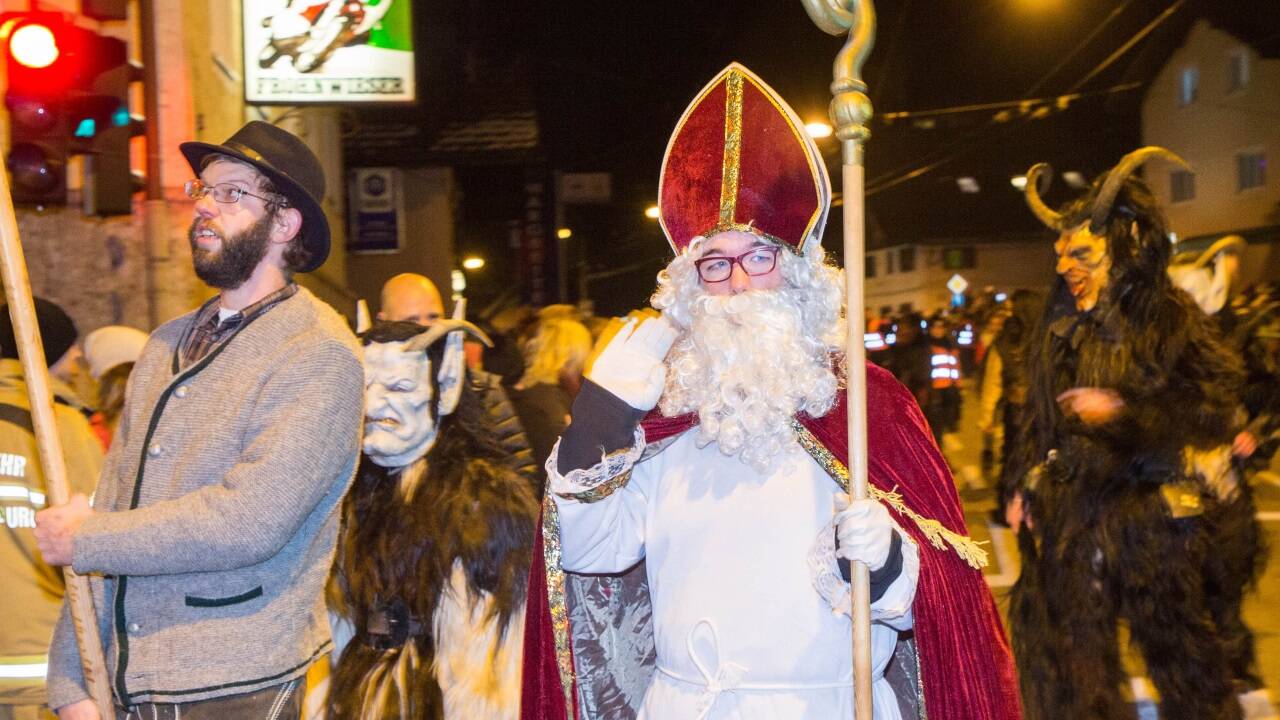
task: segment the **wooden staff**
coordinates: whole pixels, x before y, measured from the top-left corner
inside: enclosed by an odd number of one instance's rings
[[[55,418],[47,365],[35,312],[30,283],[11,198],[7,173],[0,170],[0,270],[28,393],[36,441],[50,506],[66,504],[70,499],[65,464]],[[69,602],[87,689],[103,720],[112,720],[114,716],[111,692],[88,578],[75,573],[69,565],[63,568]]]
[[[802,0],[810,17],[820,29],[834,35],[848,34],[848,39],[834,61],[830,116],[842,148],[843,243],[846,287],[848,468],[850,476],[850,494],[855,499],[868,498],[863,278],[864,274],[864,181],[863,146],[870,133],[867,124],[872,115],[872,108],[860,72],[874,42],[875,16],[871,0]],[[852,631],[855,707],[855,720],[873,720],[869,568],[863,563],[852,563]]]

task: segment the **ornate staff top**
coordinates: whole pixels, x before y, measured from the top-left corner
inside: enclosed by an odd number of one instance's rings
[[[835,125],[835,134],[842,142],[844,164],[862,165],[862,145],[870,134],[868,123],[873,113],[871,101],[866,94],[867,86],[861,75],[862,68],[874,45],[875,15],[871,0],[802,0],[807,13],[820,29],[832,35],[849,34],[848,40],[836,57],[833,66],[832,100],[829,112]]]

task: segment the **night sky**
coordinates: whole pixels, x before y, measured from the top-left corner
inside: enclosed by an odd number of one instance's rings
[[[886,125],[886,113],[1053,96],[1075,90],[1095,93],[1134,78],[1134,65],[1161,42],[1173,49],[1197,12],[1211,12],[1245,26],[1274,45],[1280,34],[1276,0],[1186,0],[1152,35],[1085,83],[1085,76],[1173,4],[1176,0],[879,0],[877,42],[864,73],[876,111],[866,159],[868,187],[893,182],[868,198],[871,246],[948,236],[1034,231],[1036,226],[1007,180],[1040,159],[1093,176],[1141,141],[1137,117],[1142,89],[1092,96],[1037,121],[1019,117],[993,124],[991,111],[941,115],[931,124],[900,120]],[[516,44],[524,46],[533,78],[545,153],[552,169],[612,172],[614,201],[610,207],[571,208],[566,220],[576,228],[573,258],[593,273],[635,266],[635,271],[608,278],[606,306],[611,311],[642,302],[669,253],[656,222],[643,220],[643,208],[655,200],[662,154],[673,126],[695,93],[728,62],[741,61],[777,90],[806,121],[826,118],[832,60],[845,39],[824,34],[808,19],[800,0],[668,1],[612,3],[560,0],[519,9]],[[955,195],[956,176],[978,176],[991,206],[965,207]],[[838,151],[834,139],[822,141],[838,190]],[[918,178],[900,183],[905,172],[937,164]]]

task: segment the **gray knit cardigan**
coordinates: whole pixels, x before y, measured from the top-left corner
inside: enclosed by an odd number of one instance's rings
[[[363,411],[363,375],[359,345],[343,319],[304,289],[254,318],[202,360],[179,373],[176,350],[195,313],[168,322],[152,334],[133,372],[123,417],[98,485],[95,513],[74,536],[75,571],[91,574],[112,688],[119,704],[184,702],[255,691],[300,676],[331,644],[323,594],[334,551],[340,502],[352,479],[359,454]],[[48,686],[50,705],[56,708],[86,697],[72,626],[65,606],[51,647]]]

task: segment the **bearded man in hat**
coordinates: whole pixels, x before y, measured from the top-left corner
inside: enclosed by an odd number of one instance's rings
[[[1164,148],[1146,147],[1129,154],[1059,212],[1040,200],[1045,164],[1030,169],[1025,192],[1032,211],[1056,233],[1057,283],[1028,351],[1028,395],[1007,519],[1019,533],[1023,567],[1011,598],[1010,623],[1029,718],[1133,718],[1134,709],[1121,691],[1126,681],[1117,635],[1122,620],[1160,696],[1161,719],[1216,720],[1241,717],[1233,683],[1248,673],[1252,639],[1239,617],[1239,599],[1251,549],[1236,541],[1244,535],[1228,526],[1242,519],[1230,509],[1246,490],[1232,464],[1232,441],[1241,424],[1238,412],[1242,374],[1239,360],[1218,342],[1206,316],[1167,276],[1171,245],[1164,215],[1146,183],[1133,175],[1144,162],[1157,157],[1183,165],[1182,160]]]
[[[180,147],[197,177],[186,184],[195,206],[189,235],[196,275],[220,292],[197,310],[162,325],[152,334],[136,363],[125,408],[91,508],[83,494],[38,515],[37,537],[45,560],[93,576],[94,595],[118,717],[214,718],[299,717],[301,675],[331,646],[323,593],[334,551],[340,502],[355,472],[361,427],[363,378],[360,347],[341,316],[291,280],[294,273],[317,269],[329,253],[330,233],[320,206],[326,183],[318,160],[298,137],[266,123],[253,121],[222,144],[187,142]],[[70,616],[65,608],[52,642],[48,682],[50,704],[64,718],[96,718],[98,713],[87,696]]]
[[[867,364],[870,470],[873,499],[849,500],[842,336],[843,281],[840,271],[826,262],[819,240],[831,198],[821,156],[794,113],[755,74],[733,63],[706,86],[681,120],[667,149],[660,189],[660,220],[677,255],[659,276],[653,304],[663,315],[638,313],[616,326],[588,372],[568,426],[547,463],[549,478],[542,539],[536,543],[526,625],[525,718],[560,718],[573,703],[584,718],[850,718],[853,704],[850,606],[846,561],[861,561],[871,569],[873,698],[876,718],[1019,718],[1011,657],[980,570],[982,552],[967,536],[952,480],[912,395],[885,371]],[[623,573],[644,560],[642,597],[627,597],[627,585],[592,593],[593,574]]]

